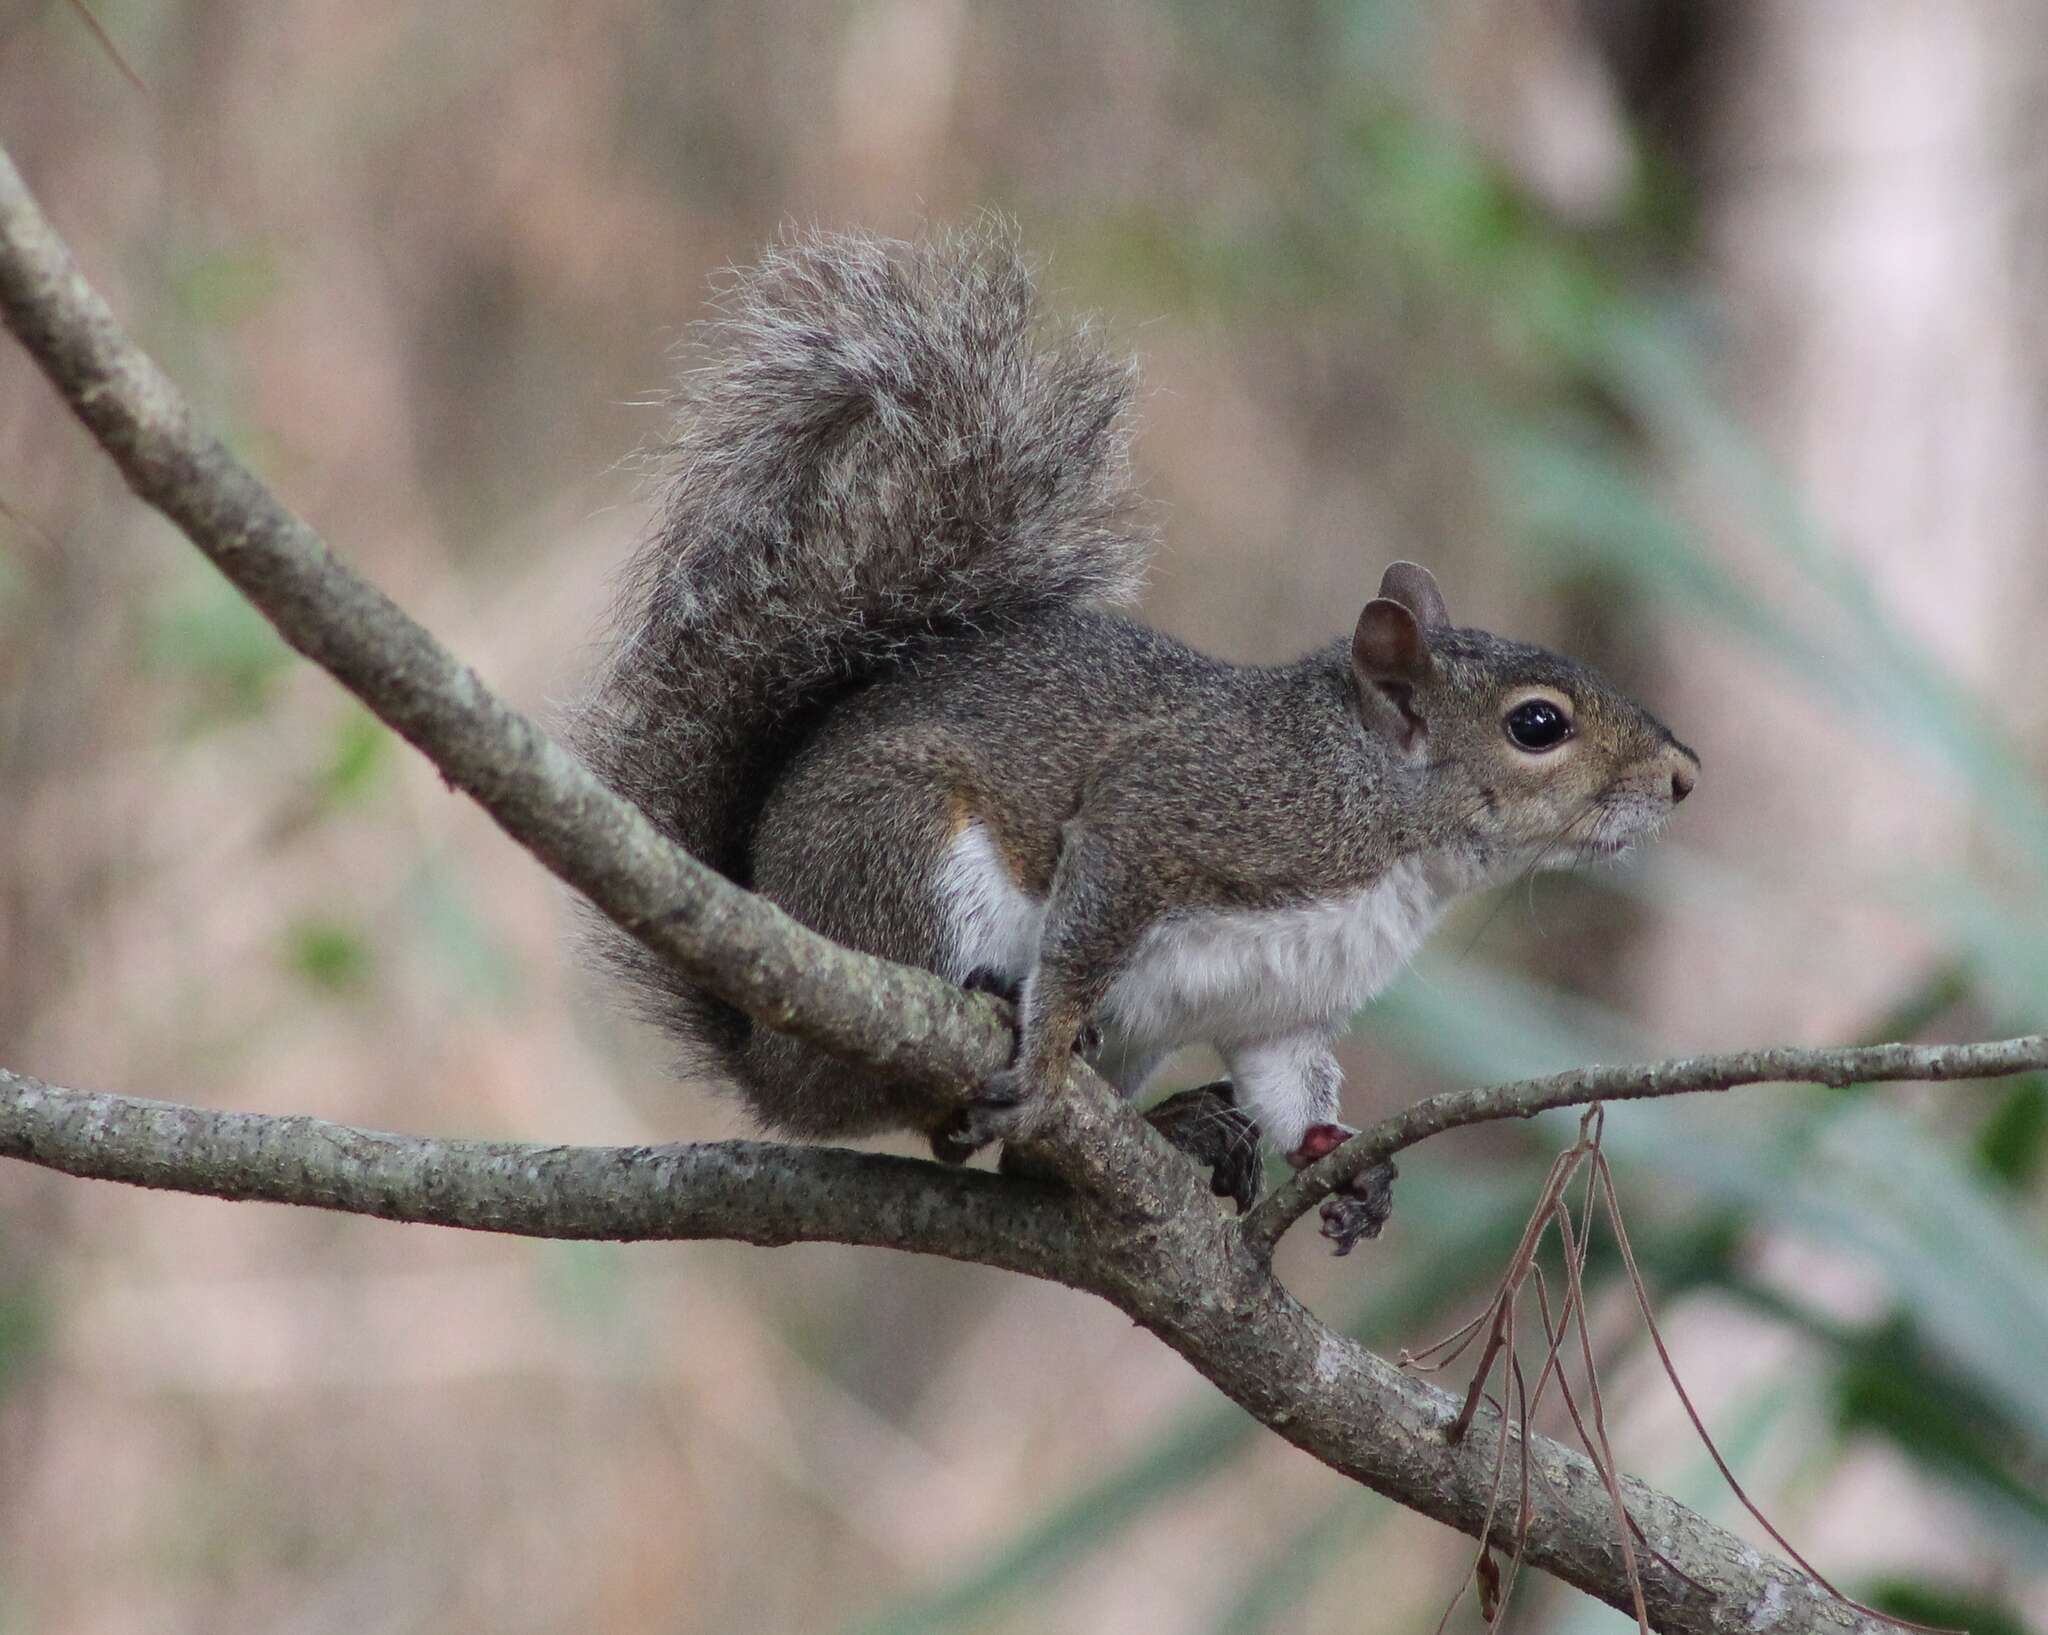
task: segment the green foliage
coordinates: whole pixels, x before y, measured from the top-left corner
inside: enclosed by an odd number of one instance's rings
[[[260,310],[275,294],[283,281],[272,247],[259,242],[212,248],[188,258],[170,274],[170,295],[194,326],[202,329],[236,322]]]
[[[1999,1094],[1995,1109],[1979,1131],[1974,1145],[1978,1161],[1988,1173],[2016,1189],[2029,1189],[2041,1180],[2048,1153],[2048,1080],[2039,1075],[2027,1075],[2009,1083]]]
[[[0,503],[0,627],[11,624],[27,604],[26,585],[27,575],[16,554],[17,548],[8,539],[8,529],[19,526],[10,521],[4,505]]]
[[[182,688],[182,725],[190,732],[253,716],[267,703],[274,681],[292,661],[290,650],[263,617],[223,579],[209,568],[193,568],[155,611],[145,636],[142,656],[148,669]]]
[[[1959,1377],[1921,1343],[1910,1321],[1895,1316],[1868,1330],[1844,1337],[1838,1347],[1838,1369],[1833,1383],[1839,1423],[1845,1435],[1860,1432],[1883,1436],[1930,1468],[1982,1491],[1987,1503],[2014,1506],[2037,1526],[2048,1524],[2048,1499],[2028,1477],[2029,1454],[2036,1465],[2048,1452],[2036,1429],[2031,1437],[1966,1377]]]
[[[337,998],[357,997],[367,988],[374,962],[370,947],[354,929],[336,920],[316,917],[297,920],[287,929],[285,953],[288,965],[312,990]]]
[[[46,1310],[41,1292],[35,1284],[25,1281],[0,1288],[0,1402],[4,1399],[44,1348],[46,1333]]]
[[[316,786],[322,807],[334,809],[358,805],[372,797],[391,765],[395,741],[392,732],[361,706],[351,706],[342,714],[333,731],[328,756],[316,776]]]
[[[1902,1579],[1882,1582],[1869,1597],[1869,1604],[1898,1617],[1939,1629],[1969,1631],[1971,1635],[2032,1635],[2024,1617],[2011,1605],[1984,1594]]]

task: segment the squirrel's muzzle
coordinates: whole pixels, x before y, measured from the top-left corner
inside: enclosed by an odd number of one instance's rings
[[[1662,757],[1664,769],[1668,775],[1671,798],[1674,805],[1686,799],[1696,785],[1700,765],[1698,756],[1688,748],[1674,740],[1665,750]]]

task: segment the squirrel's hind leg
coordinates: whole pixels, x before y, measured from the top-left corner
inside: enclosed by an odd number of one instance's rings
[[[1303,1168],[1330,1152],[1356,1132],[1337,1120],[1342,1075],[1328,1034],[1319,1029],[1238,1046],[1225,1052],[1240,1102],[1250,1110],[1267,1136],[1295,1168]],[[1389,1162],[1378,1165],[1323,1204],[1321,1230],[1338,1255],[1348,1254],[1360,1240],[1376,1237],[1391,1214],[1395,1167]]]
[[[954,829],[946,790],[885,755],[818,752],[799,759],[771,796],[752,835],[752,886],[807,926],[850,948],[938,971],[946,971],[946,929],[935,883]],[[881,1075],[860,1071],[799,1040],[756,1027],[739,1062],[741,1090],[757,1116],[774,1128],[809,1137],[837,1137],[899,1129],[930,1129],[929,1105]]]

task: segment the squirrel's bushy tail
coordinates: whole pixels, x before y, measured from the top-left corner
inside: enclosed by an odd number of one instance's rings
[[[1148,554],[1148,538],[1129,524],[1126,409],[1135,371],[1079,335],[1047,336],[1009,229],[997,225],[912,245],[854,236],[791,236],[735,281],[707,338],[709,359],[686,379],[658,526],[629,567],[617,608],[615,645],[572,726],[573,742],[598,772],[692,854],[745,885],[749,833],[772,782],[824,700],[927,639],[1044,608],[1131,596]],[[634,986],[642,1009],[715,1067],[744,1040],[747,1022],[606,926],[602,953]]]

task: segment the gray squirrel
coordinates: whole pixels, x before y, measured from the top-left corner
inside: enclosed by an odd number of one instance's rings
[[[1655,829],[1694,786],[1699,760],[1655,718],[1584,667],[1542,649],[1453,625],[1431,574],[1396,562],[1346,637],[1269,668],[1219,662],[1109,609],[1135,596],[1152,541],[1132,516],[1128,412],[1135,370],[1078,330],[1048,331],[1010,229],[997,225],[908,245],[853,235],[790,236],[735,280],[683,400],[658,525],[626,571],[611,649],[572,726],[573,742],[602,777],[700,860],[838,942],[1016,998],[1016,1058],[942,1125],[902,1088],[759,1026],[607,927],[599,951],[700,1069],[732,1083],[763,1124],[805,1138],[921,1128],[944,1159],[1029,1130],[1077,1047],[1127,1096],[1178,1046],[1215,1046],[1230,1081],[1171,1101],[1158,1120],[1244,1208],[1258,1190],[1255,1131],[1298,1166],[1342,1141],[1335,1042],[1351,1015],[1393,978],[1455,896],[1528,870],[1614,855]],[[1324,1231],[1344,1250],[1387,1218],[1389,1166],[1325,1208]]]

